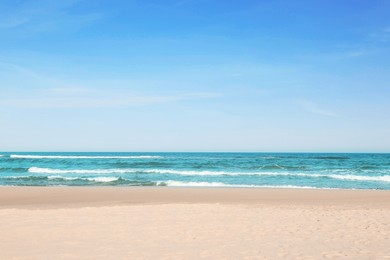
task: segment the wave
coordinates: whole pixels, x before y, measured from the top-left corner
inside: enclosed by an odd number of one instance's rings
[[[317,156],[312,158],[316,159],[331,160],[345,160],[350,159],[350,157],[344,156]]]
[[[120,185],[143,186],[158,186],[181,187],[220,187],[253,188],[280,188],[303,189],[320,189],[317,187],[307,186],[285,185],[256,185],[234,184],[228,184],[220,182],[187,182],[168,180],[169,181],[146,182],[140,182],[124,179],[120,177],[90,177],[86,178],[78,177],[68,177],[58,175],[54,176],[9,176],[2,179],[7,179],[15,181],[34,182],[40,182],[40,185],[45,184],[41,182],[44,182],[49,181],[49,186],[51,181],[55,182],[68,181],[84,181],[96,183],[113,183],[111,184],[117,183]],[[25,183],[25,185],[37,185],[32,183]],[[320,188],[323,189],[331,189],[329,188]]]
[[[0,173],[3,172],[24,172],[28,170],[30,168],[24,168],[20,167],[16,168],[8,167],[1,167],[0,169]]]
[[[381,168],[377,166],[366,165],[362,165],[364,166],[359,166],[358,169],[363,170],[376,170]]]
[[[271,170],[276,169],[286,169],[286,167],[277,165],[277,164],[273,165],[268,165],[260,167],[263,169],[267,169]]]
[[[118,181],[122,178],[116,177],[97,177],[93,178],[86,178],[87,180],[97,182],[113,182]]]
[[[259,167],[255,167],[258,169],[267,170],[303,170],[309,168],[306,166],[301,165],[299,166],[288,166],[275,164],[273,165],[264,165]]]
[[[212,171],[193,171],[181,170],[161,169],[147,169],[143,170],[141,169],[138,171],[141,171],[145,173],[167,174],[173,174],[180,175],[191,176],[202,175],[200,176],[206,175],[213,176],[228,175],[232,174],[236,175],[240,175],[237,173],[224,172]]]
[[[48,176],[48,179],[51,180],[65,180],[69,181],[78,180],[86,180],[96,182],[101,182],[105,183],[109,182],[113,182],[121,180],[121,178],[119,177],[91,177],[87,178],[73,177],[53,176]]]
[[[220,182],[187,182],[175,181],[169,180],[171,181],[160,181],[156,184],[161,185],[175,187],[235,187],[240,188],[238,187],[252,188],[250,187],[257,188],[288,188],[293,189],[291,188],[298,189],[319,189],[318,187],[306,186],[284,185],[256,185],[234,184],[228,184]],[[323,189],[325,188],[320,188]]]
[[[84,169],[56,169],[48,168],[32,167],[27,170],[31,173],[50,174],[72,174],[70,173],[77,174],[102,174],[125,173],[148,173],[165,174],[188,175],[186,176],[197,175],[213,175],[217,176],[222,175],[240,175],[245,173],[216,172],[208,171],[186,171],[163,169],[145,169],[125,168],[103,169],[90,169],[92,170]],[[252,174],[251,172],[247,174]]]
[[[145,186],[155,186],[158,184],[155,182],[130,180],[119,177],[72,177],[56,175],[52,176],[34,176],[28,175],[26,176],[8,176],[0,177],[0,179],[10,181],[13,183],[20,181],[24,182],[21,184],[45,185],[49,185],[53,182],[59,182],[57,183],[66,182],[80,182],[78,183],[73,183],[73,185],[81,185],[80,181],[84,183],[81,184],[86,185],[96,183],[111,183],[117,185]],[[63,183],[64,185],[67,183]],[[32,183],[35,182],[35,184]],[[66,184],[69,185],[69,183]]]
[[[188,176],[197,175],[201,175],[218,176],[223,175],[238,176],[242,175],[265,176],[276,176],[297,177],[320,178],[328,178],[345,180],[360,181],[379,181],[390,182],[390,175],[378,176],[368,176],[354,175],[348,174],[350,175],[334,174],[317,174],[299,173],[277,172],[224,172],[202,171],[189,171],[167,170],[145,170],[141,172],[145,172],[150,173],[171,174],[184,175]]]
[[[55,175],[57,176],[47,176],[47,179],[52,180],[61,180],[72,181],[82,179],[78,177],[66,177]]]
[[[72,156],[48,155],[10,155],[10,158],[21,159],[154,159],[163,158],[160,156],[132,156]]]
[[[132,169],[134,168],[126,169],[104,169],[82,170],[78,169],[72,170],[68,170],[45,168],[32,167],[27,170],[31,173],[46,174],[113,174],[140,173],[163,174],[171,174],[189,176],[220,176],[224,175],[229,176],[272,176],[276,177],[280,176],[289,177],[320,178],[327,178],[350,181],[373,181],[390,182],[390,175],[374,176],[369,176],[346,174],[316,174],[302,173],[280,172],[234,172],[212,171],[189,171],[181,170],[159,169]]]
[[[45,180],[49,177],[43,176],[2,176],[0,177],[1,179],[18,180]]]
[[[368,176],[350,175],[323,175],[334,179],[347,180],[366,181],[377,181],[390,182],[390,175],[378,176]]]
[[[137,171],[145,173],[167,174],[172,174],[188,176],[220,176],[224,175],[231,176],[241,176],[245,175],[249,176],[251,175],[266,176],[305,176],[305,175],[312,176],[312,174],[297,173],[279,172],[235,172],[213,171],[200,171],[182,170],[160,169],[149,169],[144,170],[140,169]]]
[[[69,173],[78,174],[102,174],[123,173],[134,173],[138,171],[135,169],[102,169],[84,170],[79,170],[81,169],[70,170],[56,169],[46,168],[32,167],[28,169],[28,172],[32,173],[49,174],[71,174]]]
[[[158,181],[157,184],[165,186],[180,187],[256,187],[253,185],[231,185],[219,182],[188,182],[174,181],[170,180],[168,181]]]

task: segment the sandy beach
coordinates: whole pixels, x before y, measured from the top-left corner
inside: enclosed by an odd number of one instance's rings
[[[390,192],[382,191],[269,189],[201,188],[128,188],[109,187],[105,188],[37,187],[0,187],[0,259],[197,259],[201,258],[214,259],[324,259],[328,258],[371,259],[390,258]]]

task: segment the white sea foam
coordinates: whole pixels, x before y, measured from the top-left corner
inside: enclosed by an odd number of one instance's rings
[[[147,155],[143,156],[67,156],[47,155],[10,155],[10,158],[23,159],[154,159],[163,158],[160,156],[151,156]]]
[[[187,176],[198,175],[220,176],[218,175],[239,175],[240,173],[225,172],[213,171],[193,171],[181,170],[161,169],[145,169],[143,170],[139,170],[146,173],[168,174],[185,175]]]
[[[322,177],[337,178],[341,176],[346,179],[350,178],[352,179],[356,177],[356,180],[360,179],[359,177],[365,178],[367,176],[347,175],[343,175],[321,174],[297,173],[287,172],[237,172],[213,171],[193,171],[181,170],[159,169],[148,169],[142,170],[138,170],[147,173],[171,174],[190,176],[219,176],[223,175],[236,176],[248,175],[269,176],[285,176],[308,177]],[[376,177],[368,177],[367,181],[372,178],[378,178]],[[387,176],[377,176],[380,177],[389,177]],[[381,178],[376,180],[384,179],[383,180],[387,178]]]
[[[310,186],[305,186],[283,185],[253,185],[231,184],[227,184],[219,182],[188,182],[174,181],[171,180],[167,181],[160,181],[156,183],[159,185],[164,184],[168,186],[175,187],[240,187],[251,188],[249,187],[258,188],[277,188],[296,189],[318,189],[320,188]]]
[[[93,178],[86,178],[90,181],[101,182],[111,182],[118,181],[119,179],[119,177],[97,177]]]
[[[50,180],[76,180],[81,178],[75,177],[67,177],[56,175],[52,176],[48,176],[47,178]]]
[[[70,170],[56,169],[46,168],[32,167],[27,170],[31,173],[48,174],[97,174],[101,174],[122,173],[133,173],[137,171],[138,170],[132,169],[104,169],[82,170],[78,169]]]
[[[287,185],[260,185],[255,187],[264,188],[269,188],[286,189],[338,189],[336,188],[328,188],[320,187],[322,188],[310,186],[305,186]]]
[[[360,181],[377,181],[390,182],[390,175],[378,176],[368,176],[354,175],[348,174],[350,175],[336,174],[314,174],[302,173],[280,172],[225,172],[203,171],[188,171],[166,170],[146,170],[143,172],[154,173],[170,174],[187,175],[208,175],[213,176],[226,175],[235,176],[246,175],[269,176],[288,176],[295,177],[318,178],[327,178],[343,180]]]
[[[164,184],[168,186],[177,187],[257,187],[253,185],[231,185],[219,182],[188,182],[174,181],[170,180],[168,181],[158,181],[157,184],[158,185]]]
[[[5,179],[18,179],[29,178],[32,176],[28,175],[25,175],[21,176],[0,176],[0,178]]]
[[[85,180],[97,182],[113,182],[119,180],[119,177],[90,177],[86,178],[78,177],[66,177],[58,175],[54,175],[56,176],[48,176],[48,179],[57,180],[55,179],[62,180]]]
[[[284,172],[236,172],[214,171],[194,171],[182,170],[160,169],[143,169],[138,170],[147,173],[168,174],[172,174],[190,176],[220,176],[224,175],[233,176],[252,175],[267,176],[287,176],[292,175],[292,173]],[[304,176],[307,174],[303,174],[297,173],[295,175],[300,176]]]
[[[147,173],[168,174],[172,174],[190,176],[220,176],[224,175],[233,176],[254,175],[265,176],[294,176],[292,175],[299,176],[310,176],[319,177],[319,174],[318,176],[314,176],[314,174],[295,173],[281,172],[236,172],[214,171],[194,171],[182,170],[160,169],[147,169],[141,170],[142,169],[138,170]]]
[[[159,169],[139,169],[131,168],[123,169],[125,168],[113,169],[93,169],[89,170],[85,169],[75,169],[69,170],[45,168],[32,167],[27,170],[31,173],[50,174],[108,174],[117,173],[121,174],[132,173],[144,173],[165,174],[169,174],[189,176],[220,176],[224,175],[233,176],[241,176],[245,175],[260,176],[280,176],[293,177],[316,178],[328,178],[341,180],[354,181],[373,181],[390,182],[390,175],[376,176],[368,176],[345,174],[315,174],[303,173],[281,172],[234,172],[212,171],[191,171],[181,170]]]
[[[334,174],[327,176],[334,179],[348,180],[367,181],[377,181],[390,182],[390,175],[380,176],[368,176],[350,175],[332,175]]]

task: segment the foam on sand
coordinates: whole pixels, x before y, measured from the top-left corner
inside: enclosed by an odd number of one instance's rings
[[[172,187],[227,187],[248,188],[281,188],[300,189],[317,189],[316,187],[306,186],[283,185],[253,185],[231,184],[227,184],[219,182],[189,182],[173,181],[169,180],[171,181],[161,181],[157,182],[157,185],[164,185]]]

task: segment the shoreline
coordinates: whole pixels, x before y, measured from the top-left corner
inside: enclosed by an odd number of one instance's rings
[[[242,204],[246,205],[263,204],[294,205],[326,206],[381,207],[390,208],[390,191],[384,190],[353,190],[331,189],[291,189],[285,188],[281,189],[269,188],[232,188],[172,187],[51,187],[40,187],[0,186],[0,209],[5,208],[55,208],[101,206],[109,206],[151,204]]]

